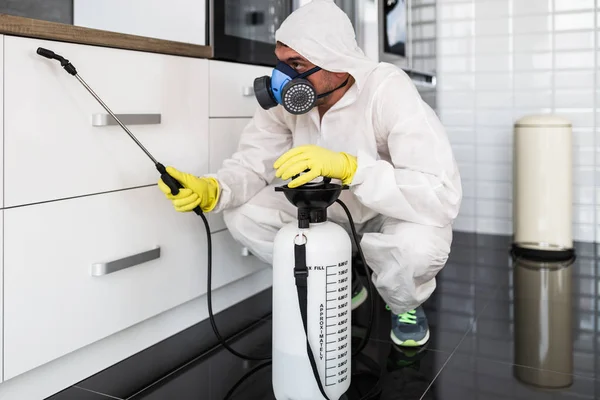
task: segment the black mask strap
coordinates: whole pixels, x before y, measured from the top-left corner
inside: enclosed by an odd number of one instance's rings
[[[318,99],[322,98],[329,95],[334,92],[346,86],[349,81],[349,76],[341,85],[334,89],[325,93],[318,95],[317,98]]]

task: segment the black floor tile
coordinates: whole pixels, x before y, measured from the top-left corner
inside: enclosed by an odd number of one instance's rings
[[[451,400],[467,400],[474,399],[497,400],[520,399],[524,400],[569,399],[594,399],[598,397],[597,381],[587,378],[547,371],[543,371],[525,367],[518,367],[508,363],[504,363],[465,354],[454,354],[426,394],[422,399]]]
[[[360,355],[352,359],[352,372],[350,388],[341,399],[348,400],[358,400],[367,397],[382,400],[400,399],[407,400],[416,400],[420,398],[449,358],[449,353],[434,351],[424,348],[412,351],[408,350],[403,350],[390,343],[371,341]],[[239,386],[231,399],[240,400],[252,399],[275,400],[273,392],[271,377],[272,371],[269,365],[250,377]]]
[[[207,319],[206,320],[175,335],[79,383],[78,386],[91,390],[108,394],[117,397],[128,398],[149,384],[161,378],[204,353],[208,349],[217,345],[218,341]],[[215,322],[221,335],[227,337],[269,315],[271,308],[272,291],[266,290],[215,315]]]
[[[578,259],[574,265],[553,265],[520,261],[516,262],[511,272],[511,285],[497,290],[495,298],[488,304],[459,348],[456,353],[510,364],[514,363],[525,367],[590,378],[600,378],[600,340],[596,318],[597,310],[595,302],[596,278],[576,276]],[[590,287],[595,287],[590,296]]]
[[[196,360],[151,385],[147,388],[133,396],[130,400],[197,399],[217,399],[222,400],[227,392],[246,372],[260,363],[254,361],[250,362],[241,360],[224,349],[219,349]],[[271,326],[270,321],[263,321],[256,326],[241,334],[229,344],[233,349],[241,353],[254,357],[266,355],[270,357],[271,345]]]
[[[119,398],[101,394],[93,392],[83,389],[75,387],[71,387],[46,399],[47,400],[112,400],[125,400]]]

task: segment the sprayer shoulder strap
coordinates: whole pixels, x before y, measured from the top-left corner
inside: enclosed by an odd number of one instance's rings
[[[329,400],[326,394],[321,381],[314,356],[310,345],[307,327],[307,316],[308,296],[307,292],[308,270],[306,263],[306,244],[299,245],[295,244],[295,264],[294,273],[298,296],[299,305],[306,338],[307,351],[314,377],[322,395],[325,399]]]

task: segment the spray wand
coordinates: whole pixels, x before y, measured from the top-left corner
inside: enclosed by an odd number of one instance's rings
[[[101,99],[79,75],[74,65],[68,60],[50,50],[41,47],[37,49],[37,54],[47,58],[59,61],[62,67],[71,75],[76,77],[79,81],[87,90],[114,119],[121,127],[151,160],[161,175],[162,181],[170,188],[173,195],[177,195],[179,193],[179,189],[184,187],[179,182],[167,173],[165,166],[156,160],[153,156],[123,123],[119,119]],[[202,211],[199,206],[194,209],[195,214],[201,215]]]

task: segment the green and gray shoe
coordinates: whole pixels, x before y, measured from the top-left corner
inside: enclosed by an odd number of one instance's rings
[[[399,315],[392,314],[392,327],[390,336],[392,340],[396,345],[406,347],[417,347],[422,346],[428,342],[430,335],[427,319],[423,309],[420,305],[418,308]],[[389,306],[386,306],[386,309],[390,310]]]

